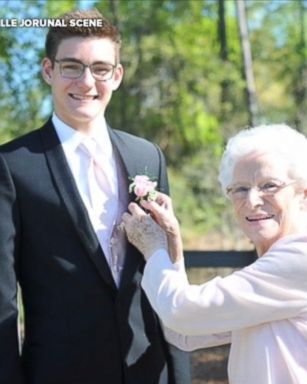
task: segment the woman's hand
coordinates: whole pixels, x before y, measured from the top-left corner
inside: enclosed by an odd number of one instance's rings
[[[129,209],[134,219],[139,218],[138,220],[143,223],[132,222],[128,214],[124,214],[123,219],[129,241],[133,243],[144,255],[146,259],[151,256],[153,252],[150,254],[149,249],[146,249],[146,243],[149,239],[146,240],[142,250],[139,248],[140,244],[135,244],[136,241],[140,241],[140,238],[148,235],[150,231],[152,236],[156,238],[158,235],[161,236],[161,228],[163,229],[167,239],[168,251],[173,262],[177,262],[183,258],[183,250],[179,224],[174,214],[172,204],[170,197],[159,192],[155,201],[142,201],[141,204],[150,214],[150,216],[145,213],[140,207],[133,203],[129,205]],[[162,247],[154,246],[155,250]],[[138,231],[138,234],[133,234],[133,231]],[[157,231],[154,236],[153,235],[152,231]],[[157,238],[153,242],[157,244]],[[154,225],[152,218],[155,220]],[[145,225],[148,229],[144,229]],[[150,246],[152,249],[152,241]],[[147,248],[149,248],[149,244],[148,242]],[[156,223],[160,224],[158,227]]]
[[[174,263],[181,260],[183,257],[183,251],[182,240],[180,232],[180,227],[177,219],[174,213],[172,205],[172,201],[170,197],[162,193],[158,193],[156,200],[147,202],[147,201],[142,202],[142,206],[149,211],[150,211],[151,215],[155,220],[164,230],[167,235],[168,245],[168,251],[172,261]]]
[[[147,261],[158,249],[165,249],[167,252],[167,238],[165,233],[161,227],[154,221],[152,217],[148,214],[135,203],[130,203],[128,208],[131,214],[127,213],[124,213],[122,219],[124,226],[129,242],[133,244],[144,256]]]

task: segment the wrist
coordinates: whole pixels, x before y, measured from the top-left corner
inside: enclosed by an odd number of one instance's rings
[[[168,251],[167,246],[161,245],[159,246],[154,248],[148,249],[143,253],[145,260],[147,261],[152,257],[157,254],[163,253],[164,252],[168,253]]]
[[[170,234],[167,236],[168,240],[168,248],[170,257],[172,262],[175,263],[176,263],[182,260],[183,258],[183,247],[182,243],[181,236],[177,234]]]

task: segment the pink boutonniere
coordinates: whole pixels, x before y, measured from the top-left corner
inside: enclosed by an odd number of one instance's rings
[[[156,199],[157,195],[156,186],[157,188],[157,183],[156,181],[152,181],[147,175],[137,175],[133,178],[131,178],[132,182],[129,186],[129,193],[134,193],[136,197],[136,201],[146,200],[149,201],[153,201]]]

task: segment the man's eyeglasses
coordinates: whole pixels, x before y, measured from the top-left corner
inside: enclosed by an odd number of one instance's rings
[[[105,81],[110,80],[113,76],[116,65],[108,63],[100,62],[94,63],[90,65],[86,65],[79,61],[70,59],[65,59],[59,60],[55,59],[54,61],[59,64],[60,73],[63,78],[72,79],[78,79],[83,75],[86,68],[89,68],[93,77],[99,81]]]
[[[246,199],[252,189],[254,189],[263,196],[272,196],[278,192],[282,189],[287,187],[297,182],[299,180],[297,180],[287,183],[282,183],[278,181],[266,181],[255,186],[240,185],[236,185],[230,186],[226,189],[227,195],[233,199],[236,200]]]

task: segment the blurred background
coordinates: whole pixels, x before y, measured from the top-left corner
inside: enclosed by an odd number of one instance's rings
[[[226,141],[231,135],[248,126],[265,123],[286,123],[302,132],[307,133],[306,91],[307,87],[306,18],[307,0],[26,0],[0,0],[0,19],[52,18],[76,8],[85,9],[95,7],[118,26],[122,34],[122,62],[125,68],[124,80],[107,111],[107,120],[112,127],[142,136],[160,145],[167,158],[172,197],[177,215],[181,223],[185,249],[211,250],[216,249],[245,249],[251,246],[236,227],[229,205],[222,195],[217,179],[219,161]],[[40,126],[52,113],[52,105],[48,87],[43,83],[40,73],[40,63],[44,55],[45,28],[13,28],[0,26],[0,143],[4,142]],[[195,354],[193,361],[194,383],[226,383],[225,363],[228,349],[218,349],[218,353],[208,352]],[[228,274],[228,270],[198,270],[189,270],[192,281],[201,282],[217,273]]]

